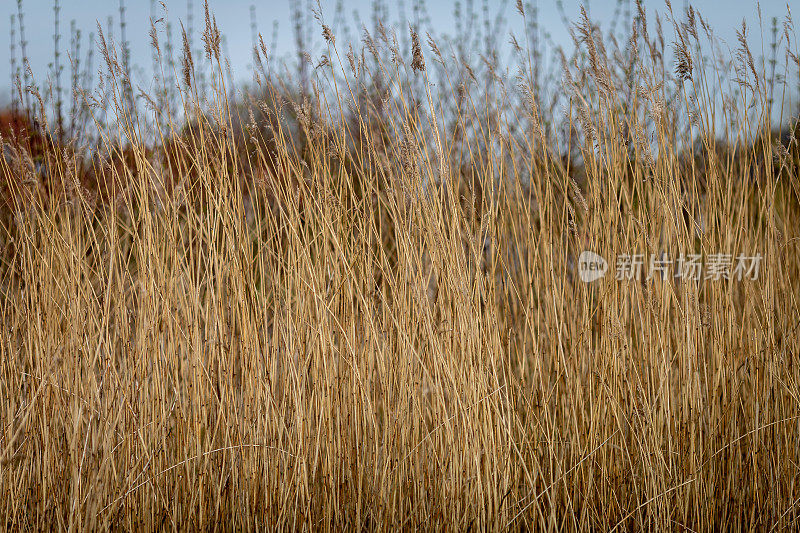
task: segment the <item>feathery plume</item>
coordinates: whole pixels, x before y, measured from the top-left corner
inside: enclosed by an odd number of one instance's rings
[[[191,86],[191,82],[194,65],[192,54],[188,36],[182,22],[181,23],[183,45],[183,54],[181,58],[183,78],[184,83],[187,87]]]
[[[330,27],[324,24],[322,26],[323,30],[322,34],[325,41],[329,44],[334,45],[335,43],[335,37]]]
[[[205,7],[205,29],[202,37],[205,47],[206,58],[210,60],[212,57],[219,61],[220,53],[221,34],[217,26],[215,17],[210,16],[208,4],[208,0],[205,0],[204,9]]]
[[[424,72],[426,68],[422,53],[418,34],[410,24],[409,26],[412,43],[412,60],[411,67],[414,72]]]

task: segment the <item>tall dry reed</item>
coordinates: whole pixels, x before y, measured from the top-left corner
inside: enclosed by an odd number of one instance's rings
[[[337,27],[315,11],[324,45],[318,60],[301,52],[299,84],[292,85],[269,60],[263,38],[254,39],[255,84],[233,99],[216,21],[206,8],[202,58],[185,30],[183,62],[173,63],[168,21],[153,21],[154,61],[160,70],[156,94],[133,94],[128,54],[97,26],[106,68],[98,89],[80,94],[87,132],[63,144],[43,130],[48,117],[4,133],[0,170],[4,197],[0,227],[0,512],[7,529],[362,529],[723,530],[793,528],[800,513],[800,434],[798,128],[782,137],[772,131],[774,86],[767,83],[743,37],[733,62],[706,65],[704,53],[718,54],[706,22],[694,10],[649,27],[641,5],[626,42],[606,37],[585,11],[575,30],[576,52],[562,54],[556,87],[542,88],[541,57],[515,39],[520,75],[507,75],[489,55],[477,66],[422,32],[420,25],[364,29],[362,50],[336,37]],[[580,280],[578,257],[587,249],[609,261],[607,276],[588,284]],[[700,280],[661,274],[658,266],[683,267],[694,253],[705,267]],[[756,280],[733,271],[740,255],[763,257]],[[788,16],[785,25],[786,65],[796,60],[795,30]],[[615,273],[629,254],[642,254],[642,264],[617,280]],[[197,83],[200,62],[210,63],[205,95]],[[519,16],[534,17],[531,6],[518,2]]]

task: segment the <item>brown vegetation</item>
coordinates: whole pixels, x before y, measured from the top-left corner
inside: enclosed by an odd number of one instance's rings
[[[754,64],[746,42],[727,65],[738,72],[737,93],[721,82],[725,73],[700,67],[706,23],[693,10],[666,18],[678,49],[676,69],[667,68],[662,23],[649,25],[641,5],[626,40],[605,36],[584,12],[553,90],[533,64],[542,55],[517,43],[519,76],[507,77],[488,51],[478,64],[444,54],[445,44],[408,27],[407,49],[379,19],[355,52],[317,12],[325,55],[311,65],[301,53],[296,92],[266,67],[264,39],[258,38],[256,82],[238,102],[227,89],[216,22],[206,13],[204,92],[188,38],[182,67],[170,64],[163,27],[153,25],[153,45],[161,67],[157,82],[180,79],[173,94],[150,94],[148,102],[180,101],[182,105],[131,105],[131,82],[110,41],[101,40],[108,73],[86,108],[86,128],[56,141],[11,147],[0,168],[8,192],[0,223],[0,515],[9,529],[132,530],[243,529],[731,530],[793,528],[800,513],[797,465],[800,460],[800,250],[797,134],[780,137],[774,130],[766,79]],[[756,278],[648,276],[649,259],[698,254],[707,267],[719,253],[762,257]],[[592,250],[610,262],[607,276],[588,284],[580,280],[577,262],[582,250]],[[615,257],[638,253],[647,258],[642,274],[617,280]],[[786,16],[787,65],[797,57],[794,27]],[[529,31],[536,12],[520,0],[516,6]],[[2,138],[24,136],[11,114]]]

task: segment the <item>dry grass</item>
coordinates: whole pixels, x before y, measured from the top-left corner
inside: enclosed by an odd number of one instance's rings
[[[107,49],[107,88],[117,119],[110,128],[95,122],[99,157],[86,162],[79,149],[54,145],[36,155],[5,138],[7,156],[0,161],[6,196],[0,239],[3,253],[0,305],[0,515],[9,529],[397,529],[733,530],[795,527],[800,510],[800,308],[800,251],[797,140],[784,145],[770,133],[765,83],[744,52],[736,92],[696,63],[697,22],[676,23],[677,76],[664,71],[640,17],[624,83],[587,16],[580,27],[585,70],[565,58],[562,90],[571,96],[563,130],[548,124],[528,73],[511,83],[501,74],[471,83],[471,70],[450,64],[447,102],[428,82],[434,66],[452,61],[435,48],[426,59],[416,29],[409,30],[413,49],[370,60],[381,37],[367,35],[366,55],[341,54],[330,27],[323,25],[327,61],[314,71],[313,90],[287,104],[284,91],[264,78],[251,94],[252,112],[229,100],[215,22],[207,16],[206,57],[214,66],[207,100],[198,95],[190,56],[182,64],[184,118],[126,108],[124,71]],[[763,255],[757,280],[613,279],[617,254],[661,254],[676,258],[682,253]],[[612,261],[607,277],[588,285],[577,278],[576,257],[586,248]],[[386,93],[372,97],[360,88],[380,76]],[[729,97],[728,106],[716,106],[715,90]]]

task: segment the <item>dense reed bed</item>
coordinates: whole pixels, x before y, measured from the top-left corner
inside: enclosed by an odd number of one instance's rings
[[[8,529],[342,529],[740,530],[796,527],[800,508],[800,311],[799,154],[796,123],[777,95],[792,92],[795,69],[797,46],[790,14],[773,37],[773,63],[754,60],[743,29],[739,49],[725,59],[700,14],[667,8],[655,27],[642,8],[632,14],[624,41],[596,26],[586,13],[574,24],[575,50],[556,55],[558,75],[547,80],[531,38],[511,38],[517,70],[503,69],[489,55],[470,65],[456,48],[407,26],[366,28],[356,48],[315,11],[323,52],[290,77],[269,61],[263,37],[255,42],[253,84],[232,90],[214,16],[206,11],[202,55],[193,50],[185,33],[182,59],[167,58],[164,27],[153,21],[155,89],[146,95],[131,80],[128,55],[98,26],[99,55],[105,64],[96,90],[76,88],[71,122],[32,85],[17,84],[19,108],[3,132],[0,297],[0,514]],[[580,254],[587,249],[606,259],[609,271],[598,280],[583,282]],[[515,13],[530,29],[531,7],[519,2]],[[744,258],[758,256],[757,270],[739,268]],[[690,256],[703,267],[692,277]]]

